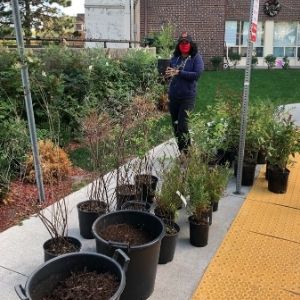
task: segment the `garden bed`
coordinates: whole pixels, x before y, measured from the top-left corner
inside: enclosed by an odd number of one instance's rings
[[[5,202],[0,205],[0,232],[5,230],[14,225],[22,225],[22,221],[32,215],[37,211],[38,197],[38,192],[35,184],[27,183],[21,180],[16,180],[10,183],[10,191],[6,198]],[[71,173],[65,180],[54,185],[44,184],[46,201],[43,205],[44,208],[56,201],[78,189],[89,181],[91,177],[91,173],[77,167],[72,167]]]

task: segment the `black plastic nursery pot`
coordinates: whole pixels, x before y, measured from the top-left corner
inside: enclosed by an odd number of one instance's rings
[[[266,161],[266,166],[265,179],[268,180],[269,175],[270,165],[269,161]]]
[[[129,184],[123,184],[116,187],[116,202],[117,200],[116,209],[119,210],[120,210],[123,204],[128,201],[134,201],[138,199],[138,196],[136,192],[136,188],[135,185]]]
[[[159,58],[161,59],[158,59],[157,65],[158,73],[162,76],[166,75],[165,74],[165,72],[167,68],[170,64],[170,59],[165,59]]]
[[[60,254],[56,254],[48,250],[50,245],[53,243],[54,239],[52,238],[50,239],[49,239],[43,244],[44,256],[44,260],[45,262],[49,260],[57,257],[58,256],[66,254],[64,253]],[[82,246],[80,241],[77,239],[73,237],[67,236],[69,237],[61,237],[58,239],[63,239],[68,243],[72,245],[73,245],[74,250],[71,252],[79,252]]]
[[[288,180],[290,172],[288,169],[282,170],[281,170],[277,168],[269,167],[268,174],[268,190],[275,193],[286,193],[288,186]]]
[[[209,225],[212,225],[213,209],[213,205],[210,205],[208,215],[208,219]]]
[[[152,203],[154,198],[155,192],[157,187],[158,179],[156,176],[149,174],[140,174],[135,176],[135,184],[138,191],[141,199],[140,200]]]
[[[208,242],[209,230],[209,222],[207,221],[203,221],[203,222],[199,224],[194,220],[193,216],[191,216],[187,219],[189,220],[190,230],[190,243],[194,246],[198,247],[202,247],[206,246]]]
[[[212,203],[213,211],[214,212],[216,212],[218,209],[219,201],[215,201]]]
[[[168,226],[172,227],[174,231],[175,232],[169,233],[167,233],[167,229],[166,228],[166,233],[161,242],[160,252],[159,259],[159,264],[165,264],[172,261],[174,257],[178,235],[180,231],[180,229],[179,225],[169,220],[163,220],[164,223]]]
[[[20,299],[25,300],[40,300],[50,296],[53,291],[59,283],[69,277],[71,273],[84,271],[102,273],[110,272],[116,276],[119,282],[119,287],[113,296],[109,300],[115,300],[119,299],[121,294],[125,287],[126,279],[125,273],[130,259],[120,250],[116,250],[112,258],[96,253],[74,253],[62,255],[47,262],[42,265],[30,275],[24,287],[20,285],[15,286],[15,290]],[[119,261],[123,261],[120,266]]]
[[[266,162],[266,153],[264,151],[260,150],[259,152],[258,150],[257,163],[258,164],[265,164]]]
[[[255,176],[256,164],[254,163],[249,163],[245,162],[243,163],[242,174],[242,185],[245,186],[252,186],[254,182]],[[234,166],[234,175],[237,176],[237,161],[235,161]]]
[[[93,233],[92,232],[92,226],[95,220],[101,215],[105,213],[106,213],[107,208],[107,204],[104,202],[102,202],[94,200],[88,200],[86,201],[80,202],[77,206],[78,215],[79,221],[79,228],[80,234],[83,238],[88,239],[93,239],[94,237]],[[96,208],[93,212],[92,208]]]
[[[219,149],[218,150],[218,154],[221,158],[218,164],[221,165],[229,164],[229,167],[231,167],[234,161],[237,154],[237,151],[233,149],[232,150],[228,149],[227,150]]]
[[[121,210],[123,211],[112,212],[99,217],[93,224],[92,230],[96,240],[96,251],[110,256],[118,248],[122,249],[130,257],[130,263],[126,275],[126,286],[122,294],[120,299],[133,300],[141,300],[146,299],[153,293],[155,281],[161,241],[165,233],[165,228],[163,222],[158,218],[152,214],[145,212],[129,210]],[[121,243],[117,241],[104,240],[100,235],[99,232],[111,225],[115,225],[117,224],[127,224],[144,231],[152,237],[151,241],[147,243],[139,245],[131,245],[127,243]]]
[[[225,150],[222,149],[218,149],[216,154],[212,157],[211,158],[208,163],[209,166],[214,166],[222,164],[225,164],[224,158],[225,156]]]

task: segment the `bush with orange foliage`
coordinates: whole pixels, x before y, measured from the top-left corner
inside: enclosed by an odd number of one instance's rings
[[[51,140],[42,140],[38,142],[39,146],[39,152],[41,164],[43,175],[43,181],[46,183],[51,183],[56,182],[60,179],[64,178],[70,173],[71,169],[71,162],[68,157],[67,153],[61,148],[53,143]],[[35,174],[33,156],[32,154],[26,158],[26,168],[25,179],[30,182],[35,182]]]

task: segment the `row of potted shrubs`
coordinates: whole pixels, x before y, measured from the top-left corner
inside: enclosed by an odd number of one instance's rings
[[[157,263],[166,263],[173,260],[178,233],[180,229],[176,221],[177,212],[182,206],[180,195],[186,196],[190,227],[190,243],[195,246],[206,246],[208,239],[209,225],[212,219],[212,212],[218,208],[218,202],[227,184],[230,173],[229,167],[237,152],[239,133],[239,120],[240,106],[239,97],[231,95],[226,99],[220,97],[213,107],[209,107],[205,113],[191,115],[190,119],[193,142],[193,146],[189,150],[189,154],[175,159],[163,171],[161,175],[162,184],[160,189],[155,194],[158,178],[151,174],[140,174],[136,176],[134,185],[119,185],[116,190],[117,211],[109,212],[112,208],[107,203],[96,200],[78,204],[79,213],[90,214],[89,210],[95,209],[93,219],[88,221],[79,220],[80,228],[84,224],[88,229],[79,228],[81,235],[86,238],[96,238],[96,249],[99,256],[94,254],[93,259],[109,260],[112,255],[123,267],[119,276],[119,284],[111,295],[111,299],[146,299],[153,292],[155,280]],[[299,151],[300,146],[300,135],[290,117],[281,109],[275,108],[271,103],[258,103],[250,106],[244,161],[243,179],[249,164],[256,164],[259,152],[263,163],[267,160],[268,166],[269,190],[276,192],[285,192],[288,184],[278,189],[278,180],[274,185],[273,180],[275,170],[288,175],[287,165],[291,162],[290,156]],[[16,290],[23,295],[33,293],[30,289],[32,282],[36,282],[36,276],[48,267],[52,273],[56,272],[52,266],[58,261],[69,260],[70,255],[64,255],[48,262],[29,279],[25,290],[19,286]],[[131,234],[135,235],[137,229],[139,233],[145,232],[147,236],[139,237],[137,241],[131,239]],[[103,264],[91,263],[98,266],[97,273],[103,272]],[[154,215],[149,212],[153,200],[155,204]],[[66,271],[63,276],[58,276],[60,280],[70,274]],[[243,183],[249,185],[253,183],[252,179]],[[117,239],[112,233],[119,233]],[[106,234],[112,234],[111,238]]]

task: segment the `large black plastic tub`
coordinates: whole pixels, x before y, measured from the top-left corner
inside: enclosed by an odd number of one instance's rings
[[[58,283],[71,275],[71,272],[81,271],[86,270],[91,272],[95,271],[99,273],[110,272],[116,275],[120,282],[119,288],[116,292],[109,300],[118,300],[126,284],[125,274],[129,260],[127,256],[121,251],[117,250],[112,258],[96,253],[73,253],[62,255],[47,262],[40,266],[28,279],[25,288],[20,285],[16,286],[15,289],[20,299],[25,300],[41,300],[52,292]],[[122,261],[122,267],[120,266],[119,261]]]
[[[98,218],[94,223],[92,229],[96,242],[96,248],[97,252],[107,255],[112,255],[116,249],[120,248],[130,257],[130,263],[126,275],[126,286],[122,294],[120,299],[133,300],[140,300],[147,299],[152,293],[154,289],[155,280],[160,249],[161,241],[165,232],[164,224],[159,218],[149,213],[145,212],[129,210],[122,211],[112,212]],[[127,244],[104,240],[99,234],[99,231],[112,224],[129,224],[141,228],[153,236],[153,240],[151,242],[144,244],[135,246],[131,246]]]

